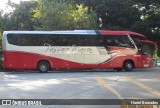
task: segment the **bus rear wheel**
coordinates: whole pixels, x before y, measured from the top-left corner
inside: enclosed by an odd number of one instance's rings
[[[39,62],[37,67],[39,71],[43,73],[48,72],[48,71],[50,68],[50,64],[46,61],[41,61]]]
[[[124,63],[124,67],[125,71],[132,71],[134,66],[132,61],[127,61]]]

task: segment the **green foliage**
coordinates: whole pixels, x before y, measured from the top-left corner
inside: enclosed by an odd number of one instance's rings
[[[97,25],[96,24],[96,13],[93,11],[92,10],[89,14],[88,11],[88,7],[85,6],[81,4],[80,5],[76,5],[70,4],[68,3],[64,0],[58,2],[55,0],[53,0],[49,2],[47,2],[43,0],[42,0],[39,2],[39,6],[37,9],[33,10],[34,14],[33,17],[33,21],[38,22],[35,28],[39,30],[64,30],[81,29],[95,29]]]
[[[34,23],[31,19],[33,14],[31,11],[33,9],[37,6],[37,2],[29,1],[23,1],[25,2],[20,2],[20,4],[15,4],[11,7],[14,8],[15,8],[13,12],[5,13],[2,15],[1,13],[0,23],[0,27],[2,31],[7,30],[33,30],[33,27]]]
[[[1,34],[4,30],[61,30],[84,29],[97,29],[99,23],[103,26],[98,29],[105,29],[124,30],[128,30],[137,32],[141,33],[145,35],[150,39],[157,42],[160,49],[160,38],[159,40],[160,32],[160,0],[41,0],[35,1],[33,0],[31,1],[20,2],[20,4],[16,4],[10,3],[10,8],[15,8],[13,12],[8,13],[4,13],[0,10],[0,30]],[[99,22],[98,19],[102,19]]]
[[[0,13],[0,51],[1,53],[2,40],[2,34],[3,30],[2,32],[3,24],[3,20],[2,13]]]
[[[2,56],[2,32],[0,30],[0,70],[2,67],[2,58],[1,60]]]
[[[11,16],[12,29],[17,30],[34,30],[33,27],[34,23],[31,19],[33,14],[31,11],[33,9],[37,6],[37,2],[27,1],[23,1],[25,2],[20,2],[20,4],[16,6],[15,10],[14,11]]]

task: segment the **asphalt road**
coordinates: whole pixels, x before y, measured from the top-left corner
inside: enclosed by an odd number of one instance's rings
[[[32,71],[14,72],[15,71],[9,72],[0,72],[0,99],[160,99],[160,69],[156,68],[157,69],[141,69],[135,70],[131,72],[118,72],[110,70],[105,70],[83,71],[55,71],[47,73],[41,73]],[[64,108],[68,108],[72,107],[81,108],[87,107],[88,108],[112,108],[112,107],[116,108],[120,108],[120,106],[103,106],[105,105],[97,106],[82,106],[84,105],[77,106],[71,105],[73,106],[65,106],[57,105],[53,107]],[[51,108],[54,106],[32,106],[33,108],[37,108],[37,107],[41,108],[45,107],[46,108]],[[8,108],[9,106],[0,106],[0,107],[4,108]],[[17,108],[21,108],[21,106],[15,106]],[[29,106],[23,106],[27,108]],[[11,108],[14,106],[10,106]]]

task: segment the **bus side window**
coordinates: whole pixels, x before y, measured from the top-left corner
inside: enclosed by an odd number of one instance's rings
[[[78,37],[78,41],[77,39],[78,45],[79,46],[98,46],[98,41],[96,37],[96,36],[89,35],[85,36],[87,35],[81,35],[79,36]]]
[[[138,49],[138,50],[142,50],[142,44],[138,43],[136,45]]]
[[[77,42],[79,43],[76,43],[78,47],[79,46],[84,46],[85,44],[85,40],[86,40],[84,36],[79,36],[81,35],[77,36],[78,41]]]
[[[14,34],[7,34],[8,43],[10,44],[17,45],[18,45],[19,41],[16,35]]]
[[[105,46],[104,43],[104,39],[103,38],[99,36],[98,38],[97,36],[97,46]]]
[[[106,36],[104,38],[103,36],[104,44],[105,47],[110,45],[110,44],[112,40],[110,39]]]
[[[115,41],[113,37],[108,37],[106,43],[108,46],[116,46],[115,43]]]

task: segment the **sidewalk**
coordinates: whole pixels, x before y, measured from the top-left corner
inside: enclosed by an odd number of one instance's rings
[[[159,69],[160,69],[160,65],[157,65],[152,68]]]

